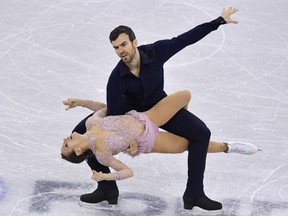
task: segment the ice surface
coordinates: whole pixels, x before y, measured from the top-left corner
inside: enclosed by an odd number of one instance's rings
[[[76,124],[91,112],[84,109],[76,109],[66,112],[61,102],[68,97],[81,97],[105,102],[105,87],[110,72],[119,60],[109,42],[108,35],[113,28],[121,24],[129,25],[133,28],[137,36],[139,44],[149,43],[159,39],[171,38],[203,22],[209,21],[219,16],[223,7],[235,6],[240,11],[233,17],[239,21],[239,25],[224,25],[196,44],[181,51],[165,64],[165,89],[169,93],[184,89],[191,90],[193,97],[189,110],[204,120],[212,132],[212,139],[221,141],[240,140],[256,144],[263,151],[251,156],[216,154],[208,154],[205,176],[205,191],[208,196],[222,202],[224,206],[223,211],[216,215],[231,216],[278,216],[288,215],[288,151],[287,147],[288,123],[288,39],[288,0],[263,1],[259,0],[247,1],[243,0],[235,1],[231,6],[231,1],[195,1],[183,0],[177,1],[161,0],[133,1],[129,0],[111,1],[98,0],[82,1],[45,0],[5,1],[1,0],[0,5],[0,210],[1,215],[9,216],[30,215],[163,215],[211,215],[197,210],[184,211],[181,197],[184,191],[187,177],[186,153],[178,155],[162,155],[158,154],[146,155],[133,159],[122,155],[118,157],[133,166],[135,177],[118,183],[120,191],[118,210],[110,211],[83,208],[78,205],[79,196],[84,193],[93,191],[97,184],[90,179],[91,172],[87,164],[75,165],[67,163],[60,158],[59,150],[63,138],[68,135]]]

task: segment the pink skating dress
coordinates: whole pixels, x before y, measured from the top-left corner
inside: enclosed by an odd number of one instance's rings
[[[90,148],[94,153],[98,161],[105,166],[109,166],[118,171],[119,170],[127,168],[127,166],[113,156],[127,149],[132,141],[138,141],[138,149],[136,153],[130,156],[137,156],[142,153],[147,153],[151,152],[155,138],[159,132],[159,128],[155,124],[151,122],[145,114],[133,110],[129,112],[124,115],[100,117],[101,115],[97,114],[102,111],[100,110],[94,113],[94,115],[87,119],[86,124],[87,131],[86,133],[89,137],[89,142]],[[97,138],[93,136],[91,131],[88,130],[93,126],[99,126],[103,130],[111,132],[108,136],[105,144],[106,144],[105,148],[100,152],[94,152],[94,143]],[[118,172],[116,176],[115,175],[115,180],[125,179],[125,173]]]

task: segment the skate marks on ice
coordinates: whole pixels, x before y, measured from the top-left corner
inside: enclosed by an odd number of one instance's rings
[[[31,199],[31,204],[29,207],[29,212],[41,213],[48,212],[50,207],[53,202],[61,201],[70,202],[74,201],[79,200],[79,196],[75,194],[71,193],[71,191],[81,188],[86,189],[91,187],[91,184],[75,183],[68,182],[50,181],[36,181],[34,188],[33,195]]]
[[[143,193],[122,192],[118,201],[118,205],[111,207],[107,202],[103,202],[85,209],[89,212],[101,212],[107,215],[114,215],[121,216],[134,214],[135,215],[151,216],[152,215],[199,215],[211,215],[211,214],[196,207],[192,210],[183,210],[182,198],[176,198],[175,204],[166,202],[167,201],[160,197]],[[28,212],[40,214],[48,214],[54,201],[55,202],[79,202],[79,195],[73,194],[73,190],[77,190],[80,188],[88,189],[92,187],[92,185],[87,183],[77,183],[53,181],[36,181]],[[242,198],[241,200],[235,199],[226,199],[222,200],[223,206],[223,211],[212,213],[212,215],[226,216],[253,215],[278,215],[277,212],[281,213],[288,211],[288,204],[287,200],[283,200],[283,202],[273,201],[271,197],[265,197],[265,199],[254,198],[252,201],[248,196],[246,200]],[[286,187],[287,190],[287,185],[281,188],[282,196]]]
[[[224,204],[229,210],[228,215],[252,215],[261,215],[282,216],[284,212],[288,212],[288,161],[287,161],[277,167],[262,178],[261,178],[252,186],[243,191],[241,195],[235,200],[227,199]]]
[[[49,212],[52,202],[79,202],[79,195],[74,195],[66,191],[71,191],[76,190],[80,188],[88,188],[92,186],[90,184],[76,183],[67,182],[49,181],[37,181],[35,184],[33,195],[29,209],[31,213],[45,214],[45,213]],[[107,212],[107,210],[117,212],[117,215],[127,215],[127,213],[135,213],[143,215],[160,215],[166,211],[167,207],[167,203],[160,198],[152,195],[137,193],[133,193],[123,192],[120,197],[117,206],[112,207],[104,202],[98,204],[90,208],[96,211],[103,211]]]
[[[99,210],[105,212],[109,211],[113,211],[113,215],[115,214],[120,216],[129,214],[130,215],[161,215],[166,213],[168,208],[168,204],[166,201],[159,197],[148,194],[143,193],[123,192],[119,197],[117,205],[113,205],[107,204],[109,203],[105,201],[97,204],[87,204],[80,202],[79,201],[80,206],[82,206],[85,208],[94,209],[95,211]]]

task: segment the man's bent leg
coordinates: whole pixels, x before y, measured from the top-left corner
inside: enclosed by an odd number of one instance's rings
[[[191,209],[195,206],[208,210],[218,210],[222,208],[222,204],[211,200],[205,195],[204,190],[203,182],[206,162],[206,157],[211,133],[205,124],[197,117],[185,109],[181,109],[175,116],[162,127],[163,129],[180,136],[184,137],[189,140],[188,151],[188,179],[185,192],[183,197],[184,205],[184,209]]]

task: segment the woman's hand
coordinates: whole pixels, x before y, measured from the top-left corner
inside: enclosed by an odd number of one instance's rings
[[[107,174],[100,172],[98,172],[94,170],[92,171],[93,173],[91,177],[91,179],[92,179],[98,182],[101,181],[106,180],[106,176]]]
[[[64,105],[69,106],[64,109],[67,110],[68,110],[75,107],[80,106],[80,101],[82,101],[81,99],[73,98],[69,98],[63,101],[63,103]]]

